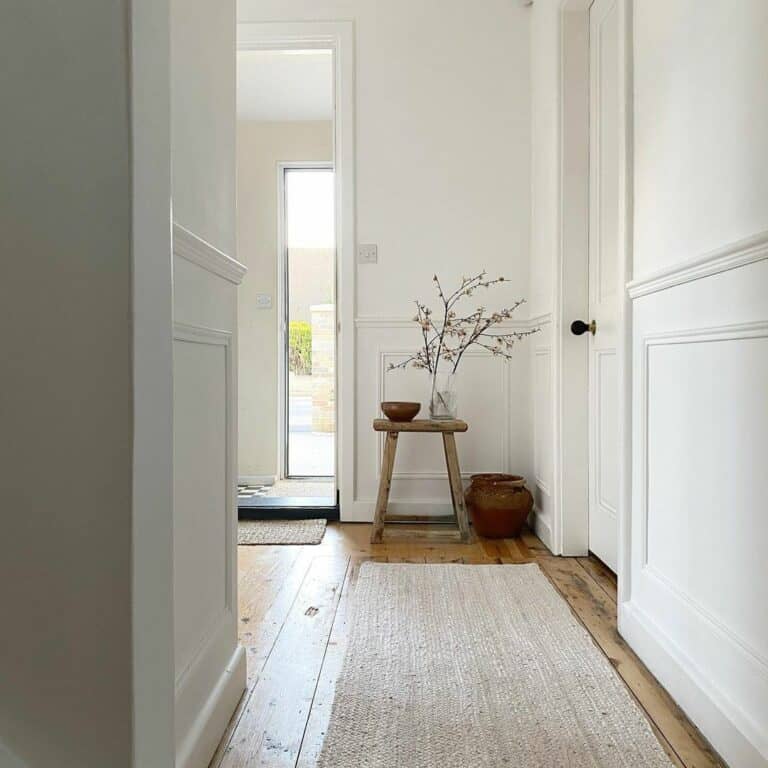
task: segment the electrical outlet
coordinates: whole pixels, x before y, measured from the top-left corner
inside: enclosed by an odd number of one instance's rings
[[[358,244],[358,264],[374,264],[378,262],[377,244]]]
[[[255,299],[255,307],[259,309],[270,309],[272,306],[272,296],[269,294],[256,294]]]

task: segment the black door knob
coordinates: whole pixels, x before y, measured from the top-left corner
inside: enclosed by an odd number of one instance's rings
[[[579,336],[588,331],[593,335],[596,333],[596,322],[593,320],[588,324],[581,320],[575,320],[570,327],[572,334]]]

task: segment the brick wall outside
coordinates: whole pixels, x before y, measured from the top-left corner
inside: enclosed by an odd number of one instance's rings
[[[311,305],[312,356],[312,430],[318,432],[335,432],[335,377],[334,354],[335,326],[335,306],[331,304]]]

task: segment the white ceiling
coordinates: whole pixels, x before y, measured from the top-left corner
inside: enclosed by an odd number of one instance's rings
[[[331,120],[333,112],[332,53],[326,50],[301,51],[239,51],[237,55],[237,110],[239,119],[265,121],[290,121]]]

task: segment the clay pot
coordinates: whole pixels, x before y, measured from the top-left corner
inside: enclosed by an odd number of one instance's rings
[[[421,408],[421,403],[417,402],[393,401],[386,401],[381,403],[381,408],[386,417],[392,421],[397,422],[407,422],[412,420],[417,415]]]
[[[484,473],[471,475],[471,483],[465,495],[465,499],[476,530],[479,535],[489,538],[511,538],[519,535],[522,527],[533,508],[534,499],[531,493],[525,486],[525,477],[498,473]]]

